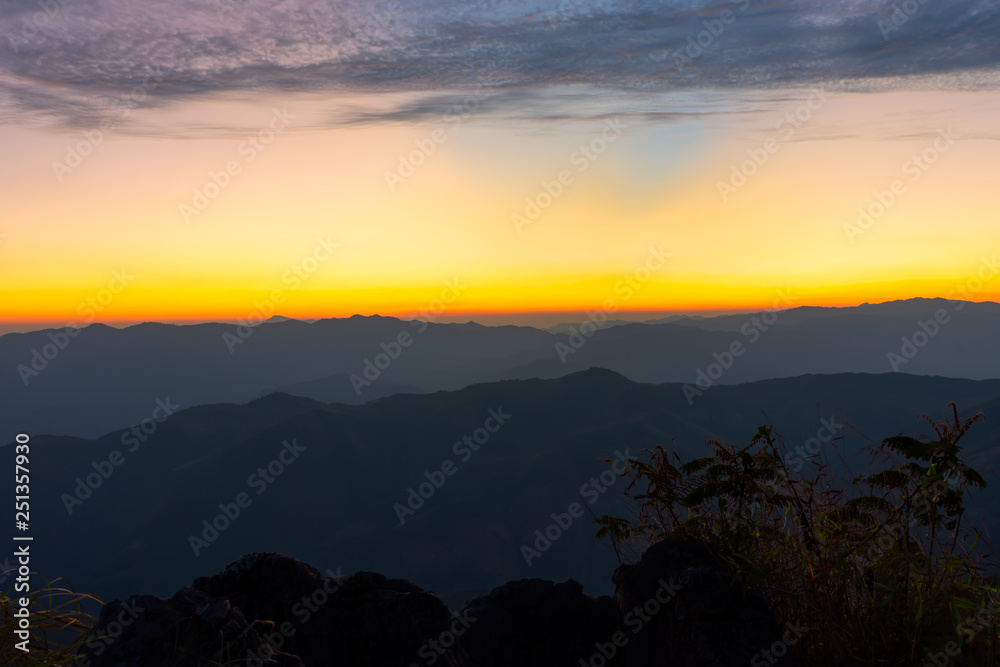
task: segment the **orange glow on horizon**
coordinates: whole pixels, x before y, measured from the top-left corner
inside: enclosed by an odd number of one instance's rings
[[[712,316],[777,309],[782,310],[805,306],[843,308],[914,298],[951,298],[977,302],[1000,302],[1000,292],[990,291],[963,295],[952,288],[929,293],[917,288],[894,291],[888,285],[829,292],[822,288],[799,292],[790,290],[791,302],[780,298],[678,303],[640,307],[606,307],[601,301],[583,302],[561,307],[541,305],[529,308],[496,307],[484,308],[452,307],[434,298],[409,307],[383,308],[360,305],[343,308],[278,306],[264,293],[247,295],[247,303],[256,304],[249,309],[220,309],[207,300],[200,309],[188,307],[161,308],[113,308],[113,303],[101,314],[86,306],[83,311],[69,309],[62,312],[40,307],[0,318],[0,327],[33,324],[60,327],[69,325],[84,326],[93,323],[124,326],[145,322],[184,324],[255,321],[275,315],[301,320],[342,319],[357,315],[438,320],[443,322],[488,321],[502,323],[536,319],[586,319],[587,313],[604,311],[609,319],[640,320],[657,319],[674,315]],[[51,304],[67,300],[64,294],[62,299],[51,298],[42,303]]]
[[[718,187],[765,142],[775,138],[774,121],[799,104],[797,92],[775,91],[772,108],[660,121],[625,117],[626,130],[594,161],[580,160],[579,147],[601,136],[606,121],[577,120],[560,124],[478,120],[449,130],[446,141],[402,182],[386,179],[435,127],[422,122],[336,127],[321,124],[327,100],[281,98],[303,124],[292,127],[252,160],[239,153],[240,138],[226,134],[166,141],[139,133],[110,135],[86,162],[59,182],[50,166],[76,138],[70,131],[3,127],[0,140],[19,146],[20,160],[0,166],[8,194],[0,234],[0,324],[36,322],[240,321],[265,312],[304,320],[375,313],[407,318],[428,310],[444,318],[527,318],[598,310],[650,314],[741,312],[808,305],[838,307],[919,297],[947,297],[974,278],[1000,240],[1000,190],[991,182],[997,153],[992,135],[1000,93],[832,93],[810,120],[739,187],[725,193]],[[234,126],[256,127],[271,115],[272,100],[252,104],[202,98],[182,109],[188,117],[232,117]],[[240,160],[238,175],[193,214],[190,206],[228,161]],[[1000,301],[1000,279],[955,298]],[[937,129],[946,118],[960,140],[945,143]],[[934,162],[914,172],[912,158],[934,149]],[[555,196],[549,194],[561,172],[570,174]],[[776,303],[783,289],[796,296],[791,303]],[[130,276],[125,287],[114,282],[122,271]],[[866,209],[878,213],[860,228]]]

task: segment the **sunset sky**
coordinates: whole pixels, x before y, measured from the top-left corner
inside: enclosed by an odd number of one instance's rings
[[[513,312],[694,312],[770,308],[785,289],[796,295],[796,305],[847,305],[913,297],[950,296],[961,286],[972,300],[998,300],[1000,283],[968,292],[968,282],[1000,249],[999,116],[1000,7],[986,2],[931,3],[893,19],[893,4],[879,1],[822,2],[411,2],[148,2],[80,0],[51,9],[20,0],[0,3],[0,184],[0,331],[34,323],[241,320],[273,303],[281,315],[308,318],[374,314],[410,315],[443,305],[442,317],[518,321]]]

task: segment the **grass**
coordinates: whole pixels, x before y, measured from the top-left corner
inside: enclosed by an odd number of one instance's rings
[[[27,653],[15,646],[22,641],[16,633],[18,619],[13,615],[21,606],[16,602],[24,595],[15,590],[13,584],[0,594],[0,664],[30,667],[46,667],[72,664],[87,632],[93,627],[95,620],[83,608],[90,603],[103,604],[99,599],[78,593],[72,589],[59,586],[59,580],[55,580],[30,593],[30,635]]]
[[[93,596],[80,594],[71,589],[58,586],[58,579],[30,594],[31,627],[28,652],[21,651],[16,645],[22,640],[16,635],[17,619],[13,614],[21,607],[16,603],[21,594],[15,591],[13,584],[0,594],[0,664],[22,667],[51,667],[89,664],[84,661],[76,662],[79,658],[77,653],[87,641],[98,641],[102,638],[88,634],[95,627],[96,619],[86,611],[84,607],[103,606],[103,601]],[[231,641],[220,634],[218,648],[211,656],[193,655],[177,635],[178,644],[174,646],[175,665],[190,664],[194,661],[207,666],[222,667],[242,667],[253,662],[248,658],[237,658],[232,655]],[[273,624],[254,620],[244,632],[248,632],[256,626],[261,625],[260,630],[273,630]]]

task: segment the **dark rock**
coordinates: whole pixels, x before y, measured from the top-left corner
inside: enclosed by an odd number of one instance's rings
[[[388,579],[378,573],[360,572],[350,577],[328,578],[307,564],[279,554],[253,554],[233,563],[221,574],[197,579],[193,586],[213,598],[228,600],[248,618],[274,625],[265,635],[273,647],[298,656],[307,667],[335,665],[405,667],[414,663],[428,664],[429,656],[436,656],[435,664],[445,667],[464,667],[470,664],[457,649],[437,651],[433,642],[452,645],[451,632],[465,631],[461,622],[452,618],[447,606],[435,595],[405,581]]]
[[[470,629],[461,639],[462,646],[478,667],[577,667],[581,658],[587,663],[596,650],[595,642],[609,641],[620,624],[614,600],[607,596],[596,598],[584,595],[582,585],[572,580],[559,584],[538,579],[528,579],[508,583],[492,590],[488,595],[475,598],[464,605],[459,614],[475,620]],[[620,663],[613,661],[606,664],[610,667]]]
[[[782,641],[782,632],[762,597],[735,584],[731,576],[718,566],[710,549],[703,543],[692,540],[664,540],[648,548],[637,563],[619,566],[612,578],[616,586],[616,598],[628,639],[623,667],[747,667],[763,651]],[[795,664],[790,654],[777,664],[788,667]]]
[[[249,624],[239,609],[233,608],[227,600],[211,599],[200,591],[186,586],[169,599],[152,596],[134,596],[123,602],[117,600],[105,605],[81,652],[90,662],[80,660],[77,664],[96,667],[204,667],[223,664],[256,656],[266,656],[255,664],[259,667],[303,667],[303,662],[298,658],[283,652],[271,652],[254,627]]]
[[[96,667],[177,667],[240,664],[250,667],[398,667],[422,666],[464,667],[731,667],[764,664],[794,665],[790,655],[774,664],[762,652],[782,643],[781,631],[762,598],[737,586],[703,542],[667,540],[649,547],[637,563],[618,567],[614,575],[616,598],[587,596],[577,581],[557,583],[535,579],[512,581],[466,603],[455,617],[437,596],[410,583],[363,571],[349,577],[328,577],[300,561],[276,554],[251,554],[231,564],[220,574],[200,578],[168,599],[142,595],[106,605],[82,653]]]

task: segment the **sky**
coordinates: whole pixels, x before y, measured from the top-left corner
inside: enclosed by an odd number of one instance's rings
[[[998,300],[1000,286],[974,279],[999,246],[997,170],[1000,106],[1000,6],[990,2],[646,1],[255,1],[0,0],[0,331],[42,323],[245,320],[274,314],[310,318],[371,314],[553,323],[597,311],[634,320],[669,313],[711,313],[802,305],[852,305],[921,296]]]

